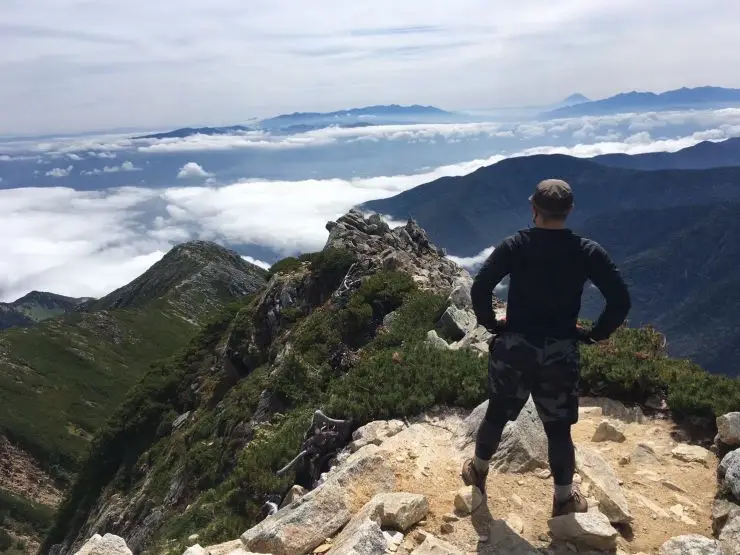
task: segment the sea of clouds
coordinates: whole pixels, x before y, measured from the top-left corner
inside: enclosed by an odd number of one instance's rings
[[[585,157],[616,152],[632,154],[656,151],[674,151],[704,141],[740,136],[740,109],[656,113],[577,118],[544,122],[393,125],[350,129],[328,128],[292,136],[275,136],[261,132],[155,140],[118,136],[14,141],[0,144],[0,300],[11,301],[32,290],[44,290],[72,296],[101,296],[133,279],[162,257],[174,244],[193,239],[213,240],[232,247],[249,260],[264,267],[282,256],[320,249],[328,236],[324,225],[359,203],[396,194],[440,177],[463,175],[504,158],[537,153],[561,153]],[[455,150],[457,161],[429,167],[410,161],[406,171],[390,173],[384,170],[399,167],[395,149],[374,150],[369,158],[377,170],[374,175],[311,178],[297,175],[290,179],[264,179],[247,173],[239,179],[222,175],[221,168],[204,162],[207,153],[215,151],[306,151],[331,157],[330,147],[349,144],[412,145],[417,153]],[[160,156],[177,163],[156,180],[152,177]],[[478,266],[490,252],[489,248],[475,257],[454,260],[469,267]],[[101,179],[99,188],[77,186],[84,179]],[[458,161],[467,151],[473,154]]]

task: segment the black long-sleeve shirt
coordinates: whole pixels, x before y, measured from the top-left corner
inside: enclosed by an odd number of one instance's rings
[[[631,307],[630,295],[618,269],[605,250],[596,242],[579,236],[567,229],[553,230],[539,227],[520,231],[502,241],[484,263],[474,280],[471,292],[473,307],[479,324],[491,329],[497,327],[492,307],[493,290],[506,276],[510,276],[506,322],[506,330],[538,337],[569,338],[577,337],[577,324],[584,284],[589,280],[597,287],[605,298],[606,306],[590,332],[591,338],[598,341],[608,338],[624,321]]]

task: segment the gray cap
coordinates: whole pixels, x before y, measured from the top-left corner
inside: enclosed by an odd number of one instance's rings
[[[562,180],[556,179],[548,179],[542,181],[538,184],[534,193],[528,198],[535,206],[544,212],[555,214],[565,214],[572,208],[574,199],[572,190],[568,183]]]

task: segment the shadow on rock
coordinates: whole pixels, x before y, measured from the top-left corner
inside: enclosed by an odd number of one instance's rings
[[[486,500],[471,514],[471,522],[480,539],[477,548],[478,553],[488,554],[527,555],[540,555],[540,551],[533,546],[513,530],[509,526],[504,520],[494,518]]]

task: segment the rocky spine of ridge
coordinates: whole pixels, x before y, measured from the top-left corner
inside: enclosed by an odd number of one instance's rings
[[[89,301],[89,298],[74,298],[47,292],[33,291],[10,303],[0,303],[0,330],[15,327],[26,327],[47,319],[62,315],[72,311],[81,304]]]
[[[94,311],[136,307],[156,299],[165,299],[171,308],[184,318],[196,320],[214,307],[214,299],[225,296],[236,298],[247,294],[262,286],[266,271],[246,261],[234,251],[208,241],[195,240],[175,246],[159,261],[132,282],[99,299],[80,305],[79,310],[90,312]]]
[[[548,554],[585,553],[688,555],[737,555],[736,527],[740,526],[740,449],[739,414],[731,413],[717,420],[718,436],[714,445],[698,445],[670,419],[662,398],[650,412],[606,398],[581,398],[580,420],[573,431],[577,449],[577,483],[589,500],[589,513],[551,519],[549,513],[552,488],[544,430],[530,399],[518,419],[507,426],[489,478],[487,504],[475,488],[464,488],[458,474],[463,460],[472,453],[475,431],[486,409],[485,402],[471,412],[439,406],[411,418],[370,422],[351,433],[328,472],[324,472],[309,491],[299,484],[266,505],[269,515],[236,539],[202,548],[197,530],[193,530],[183,555],[309,554],[355,555],[395,553],[417,555],[472,553]],[[177,428],[197,425],[199,415],[207,406],[219,406],[229,388],[268,362],[271,376],[277,375],[291,352],[292,331],[284,324],[298,313],[309,314],[328,304],[343,304],[362,283],[383,268],[407,272],[419,286],[447,297],[446,310],[426,341],[432,347],[447,350],[470,350],[485,357],[491,337],[484,329],[476,327],[470,304],[470,275],[444,257],[413,221],[392,230],[377,217],[366,218],[354,211],[327,225],[330,235],[325,249],[350,249],[356,259],[330,289],[303,264],[288,272],[275,274],[255,303],[253,325],[241,329],[232,321],[206,371],[185,385],[198,400],[176,419],[171,432],[174,441]],[[141,479],[128,493],[107,486],[82,526],[49,552],[59,555],[95,553],[105,543],[113,553],[182,553],[150,545],[147,540],[176,511],[188,510],[194,497],[187,484],[197,477],[179,473],[171,475],[166,498],[160,503],[150,493],[149,463],[135,464]],[[264,390],[256,410],[236,426],[228,440],[244,449],[283,407]],[[327,355],[336,371],[346,371],[360,354],[344,345]],[[392,325],[393,311],[383,317],[383,327]]]

